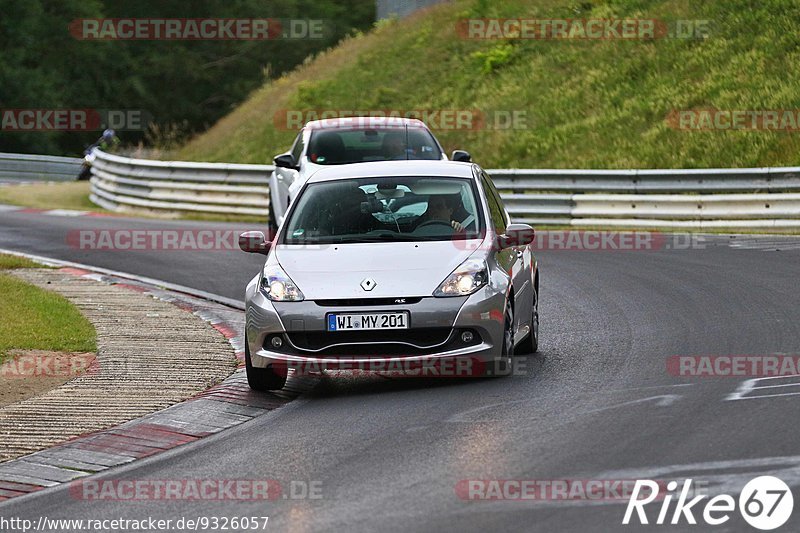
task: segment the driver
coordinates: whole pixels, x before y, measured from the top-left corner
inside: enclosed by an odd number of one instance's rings
[[[402,133],[395,132],[385,133],[382,145],[382,150],[384,157],[388,160],[403,160],[408,158],[405,145],[404,137]]]
[[[461,232],[465,230],[462,224],[453,219],[453,214],[456,209],[458,200],[458,196],[431,195],[428,199],[427,210],[418,218],[415,228],[427,222],[434,221],[440,221],[450,225],[456,232]]]

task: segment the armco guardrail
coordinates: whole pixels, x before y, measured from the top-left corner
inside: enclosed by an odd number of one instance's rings
[[[800,228],[800,167],[770,168],[659,170],[488,170],[502,194],[509,212],[515,220],[535,224],[586,226],[761,229],[768,228]]]
[[[90,199],[99,206],[112,210],[140,209],[161,211],[248,215],[268,217],[268,178],[274,167],[266,165],[257,165],[163,161],[134,159],[113,155],[97,150],[92,170]]]
[[[82,159],[54,156],[7,153],[0,153],[0,181],[36,181],[40,180],[55,181],[66,181],[76,179],[81,169]]]
[[[509,212],[514,220],[540,225],[642,227],[763,229],[770,228],[800,228],[800,167],[779,168],[677,170],[534,170],[500,169],[488,171],[500,190]],[[210,213],[224,213],[268,216],[268,177],[274,167],[267,165],[252,165],[157,161],[125,158],[98,151],[91,178],[92,200],[100,206],[113,210],[140,208],[153,210]]]

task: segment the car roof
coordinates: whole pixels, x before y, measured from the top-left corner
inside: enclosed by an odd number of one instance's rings
[[[392,117],[341,117],[337,118],[324,119],[309,121],[304,127],[309,130],[326,129],[342,129],[363,128],[378,129],[382,128],[411,127],[428,129],[426,125],[421,120],[412,118]]]
[[[438,160],[403,160],[399,161],[384,161],[362,162],[350,164],[334,165],[322,168],[309,177],[309,183],[347,179],[370,177],[426,176],[439,177],[473,178],[476,165],[472,163]]]

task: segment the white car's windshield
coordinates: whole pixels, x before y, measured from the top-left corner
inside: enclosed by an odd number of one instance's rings
[[[423,128],[364,128],[360,129],[341,129],[317,130],[312,133],[307,154],[308,160],[313,163],[323,165],[331,165],[375,161],[400,160],[438,160],[442,158],[441,150],[429,131]]]
[[[433,177],[392,177],[388,178],[363,178],[309,184],[298,199],[296,208],[291,213],[282,240],[283,244],[324,244],[366,242],[445,240],[479,238],[483,233],[483,220],[474,185],[469,179]]]

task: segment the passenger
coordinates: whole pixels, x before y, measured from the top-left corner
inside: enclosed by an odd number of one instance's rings
[[[361,188],[354,186],[348,186],[335,193],[339,197],[332,203],[336,212],[331,213],[330,230],[330,235],[362,234],[380,228],[380,223],[373,215],[362,210],[362,203],[368,202],[368,196]]]

